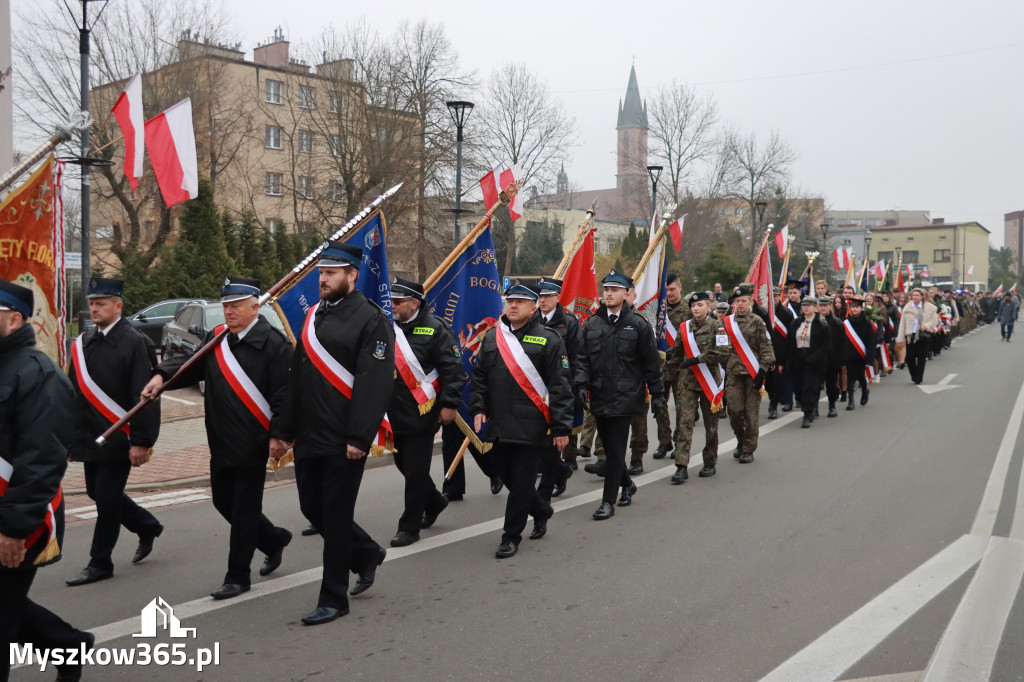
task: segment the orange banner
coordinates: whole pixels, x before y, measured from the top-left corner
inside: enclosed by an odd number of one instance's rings
[[[35,329],[38,347],[62,367],[66,364],[66,318],[63,217],[63,206],[60,194],[62,164],[56,164],[52,154],[35,170],[23,184],[9,194],[0,205],[0,277],[31,289],[34,295],[35,307],[30,321]]]

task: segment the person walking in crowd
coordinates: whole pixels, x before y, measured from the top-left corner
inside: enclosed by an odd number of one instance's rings
[[[1011,295],[1006,293],[998,307],[996,317],[999,321],[1000,325],[1001,341],[1009,342],[1012,335],[1017,314],[1017,307]]]
[[[938,323],[937,309],[933,304],[925,300],[925,291],[918,287],[911,291],[911,301],[904,307],[896,340],[898,346],[906,348],[905,362],[913,382],[917,385],[922,383],[925,366],[931,346],[933,333]]]
[[[843,348],[845,340],[845,334],[843,325],[833,313],[834,309],[832,297],[827,294],[818,299],[818,311],[821,318],[829,328],[829,344],[828,357],[824,377],[824,383],[828,404],[827,418],[837,418],[836,404],[840,393],[840,371],[842,366]]]
[[[831,337],[828,324],[821,317],[817,311],[818,299],[813,296],[805,296],[801,302],[801,317],[793,322],[789,329],[789,349],[793,364],[794,387],[798,394],[803,413],[802,428],[809,428],[818,414],[818,404],[821,386],[825,379],[831,345]]]
[[[864,313],[864,299],[858,295],[852,295],[846,298],[847,316],[843,322],[845,342],[843,353],[843,361],[846,368],[847,380],[847,411],[855,411],[855,389],[858,383],[862,386],[860,403],[863,407],[868,403],[870,391],[869,386],[869,372],[873,371],[873,366],[876,350],[876,335],[871,322]]]
[[[753,287],[748,284],[742,284],[737,288],[733,298],[734,313],[725,318],[724,325],[732,349],[727,363],[725,393],[730,422],[738,444],[733,456],[741,463],[753,462],[758,443],[760,392],[764,385],[766,375],[775,363],[774,352],[765,326],[759,317],[752,312],[753,298]]]

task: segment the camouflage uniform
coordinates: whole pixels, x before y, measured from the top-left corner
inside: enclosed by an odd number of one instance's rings
[[[669,412],[667,396],[663,407],[656,412],[655,417],[657,422],[659,446],[668,449],[673,442],[678,442],[679,438],[682,409],[680,402],[680,396],[676,386],[676,382],[680,374],[679,365],[684,358],[670,350],[663,371],[663,375],[666,387],[671,387],[672,394],[675,400],[676,427],[673,433]],[[677,331],[682,329],[683,323],[692,317],[687,301],[684,297],[678,304],[668,304],[667,309],[667,316]],[[678,341],[674,348],[679,348]]]
[[[703,417],[706,440],[703,455],[705,467],[715,467],[717,462],[718,438],[718,416],[711,413],[711,404],[700,385],[693,368],[680,369],[673,388],[676,399],[678,426],[675,437],[675,462],[677,466],[687,467],[689,462],[696,408],[699,404]],[[720,382],[719,366],[729,357],[731,348],[724,328],[710,313],[698,327],[695,319],[691,323],[701,362],[706,364],[716,382]],[[676,343],[672,355],[677,365],[687,357],[681,341]],[[680,336],[686,333],[685,322],[678,327]]]
[[[752,455],[757,448],[759,424],[760,387],[755,387],[754,382],[735,349],[732,349],[727,362],[725,392],[730,423],[738,442],[738,449],[741,453]],[[769,367],[775,363],[775,356],[765,325],[757,315],[750,313],[744,315],[734,314],[733,316],[740,330],[761,366],[766,375]]]

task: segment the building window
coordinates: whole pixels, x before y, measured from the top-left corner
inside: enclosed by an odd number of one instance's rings
[[[850,239],[843,239],[843,245],[846,246],[851,245],[851,243],[852,243]]]
[[[279,173],[266,172],[265,175],[265,194],[273,196],[282,196],[282,185],[283,175]]]
[[[744,217],[745,215],[745,210],[746,209],[737,207],[738,208],[734,208],[733,213],[734,217]]]
[[[338,157],[341,155],[340,138],[338,135],[332,135],[328,137],[331,156]]]
[[[881,239],[883,243],[887,243],[889,242],[889,238],[885,237]]]
[[[937,238],[940,240],[945,240],[947,239],[947,235],[941,235]]]
[[[313,149],[313,135],[311,130],[298,130],[298,151],[301,153],[312,153]]]
[[[272,235],[278,230],[283,228],[283,221],[278,218],[267,218],[266,221],[266,228]]]
[[[308,176],[299,176],[297,179],[297,188],[296,188],[298,196],[305,199],[310,199],[313,197],[312,182],[312,178]]]
[[[724,208],[720,208],[718,213],[719,217],[725,217],[726,213],[726,209]]]
[[[305,109],[314,109],[314,89],[310,86],[299,86],[298,93],[298,107]]]
[[[867,219],[866,222],[866,227],[874,227],[880,224],[880,220],[876,219]]]
[[[917,264],[919,261],[919,252],[915,250],[903,250],[901,259],[903,264]]]
[[[328,96],[329,100],[329,112],[335,115],[339,111],[341,104],[342,99],[340,93],[336,92],[330,92]]]
[[[305,221],[300,221],[296,223],[296,229],[300,235],[307,235],[312,233],[312,223]]]
[[[881,260],[887,263],[891,263],[893,260],[893,251],[879,251],[877,254],[877,260]]]
[[[114,236],[114,230],[113,226],[97,226],[94,231],[95,236],[100,239],[112,239]]]
[[[914,241],[914,237],[910,236],[911,237],[907,237],[907,241]]]
[[[282,149],[281,140],[281,133],[282,131],[280,126],[266,125],[265,128],[265,145],[267,148],[278,149]]]
[[[265,100],[267,103],[278,104],[282,104],[282,82],[274,80],[267,80],[265,84]]]
[[[934,256],[933,261],[937,263],[946,263],[951,262],[951,249],[935,249],[934,252]]]
[[[331,180],[328,184],[328,200],[337,204],[343,200],[344,192],[342,182],[338,180]]]

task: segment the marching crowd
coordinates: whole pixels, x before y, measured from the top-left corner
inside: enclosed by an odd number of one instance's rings
[[[139,538],[132,563],[141,562],[165,528],[123,492],[131,467],[144,465],[160,432],[158,397],[166,381],[175,375],[178,386],[204,381],[213,505],[231,526],[224,583],[210,595],[223,600],[247,592],[251,586],[250,564],[257,550],[266,557],[258,571],[263,577],[278,569],[293,535],[261,513],[267,460],[277,461],[293,452],[300,509],[311,525],[304,533],[323,536],[323,577],[315,609],[301,620],[308,625],[327,623],[349,612],[349,597],[369,590],[387,551],[363,530],[353,516],[367,454],[390,448],[405,480],[404,505],[390,546],[406,546],[419,540],[451,502],[463,499],[465,479],[461,463],[439,491],[429,475],[436,432],[442,431],[442,451],[446,468],[452,464],[465,436],[457,423],[467,384],[469,418],[460,426],[490,448],[470,446],[468,450],[491,480],[492,493],[508,490],[504,528],[495,554],[500,559],[516,553],[531,517],[530,539],[546,535],[552,499],[564,493],[579,458],[595,457],[584,469],[605,479],[595,520],[611,519],[638,491],[632,477],[641,473],[648,448],[647,411],[654,413],[658,440],[654,460],[674,456],[673,485],[687,481],[693,430],[699,420],[706,434],[700,478],[717,474],[719,420],[726,417],[739,445],[732,454],[741,464],[755,461],[762,394],[768,397],[768,420],[783,412],[802,410],[802,427],[809,428],[818,417],[822,389],[827,399],[826,418],[868,404],[872,385],[906,367],[914,384],[922,382],[926,363],[949,347],[955,336],[997,319],[1008,342],[1020,303],[1015,297],[916,289],[908,293],[861,293],[849,287],[831,293],[823,281],[805,295],[798,280],[774,291],[772,310],[760,305],[752,284],[742,283],[727,296],[720,286],[683,295],[679,277],[669,275],[666,312],[668,352],[659,352],[655,326],[635,309],[632,279],[613,270],[602,281],[602,305],[582,324],[558,303],[562,282],[552,278],[515,282],[504,292],[504,315],[474,349],[463,348],[445,321],[428,311],[421,283],[397,278],[391,284],[393,322],[358,290],[360,248],[341,242],[329,242],[318,256],[320,301],[311,307],[294,347],[259,314],[259,282],[241,277],[227,277],[221,293],[226,327],[208,334],[214,349],[198,358],[165,358],[157,364],[152,342],[121,318],[123,281],[94,278],[87,293],[94,327],[73,342],[67,376],[37,349],[29,321],[34,307],[31,290],[0,279],[0,626],[10,642],[34,642],[38,648],[92,646],[93,638],[27,598],[37,567],[58,560],[64,531],[61,483],[67,459],[83,461],[88,492],[98,514],[86,568],[66,582],[77,587],[113,577],[112,553],[122,526]],[[99,446],[96,437],[142,397],[155,402]],[[59,666],[61,679],[78,679],[81,666]],[[474,352],[473,370],[468,377],[462,352]]]

